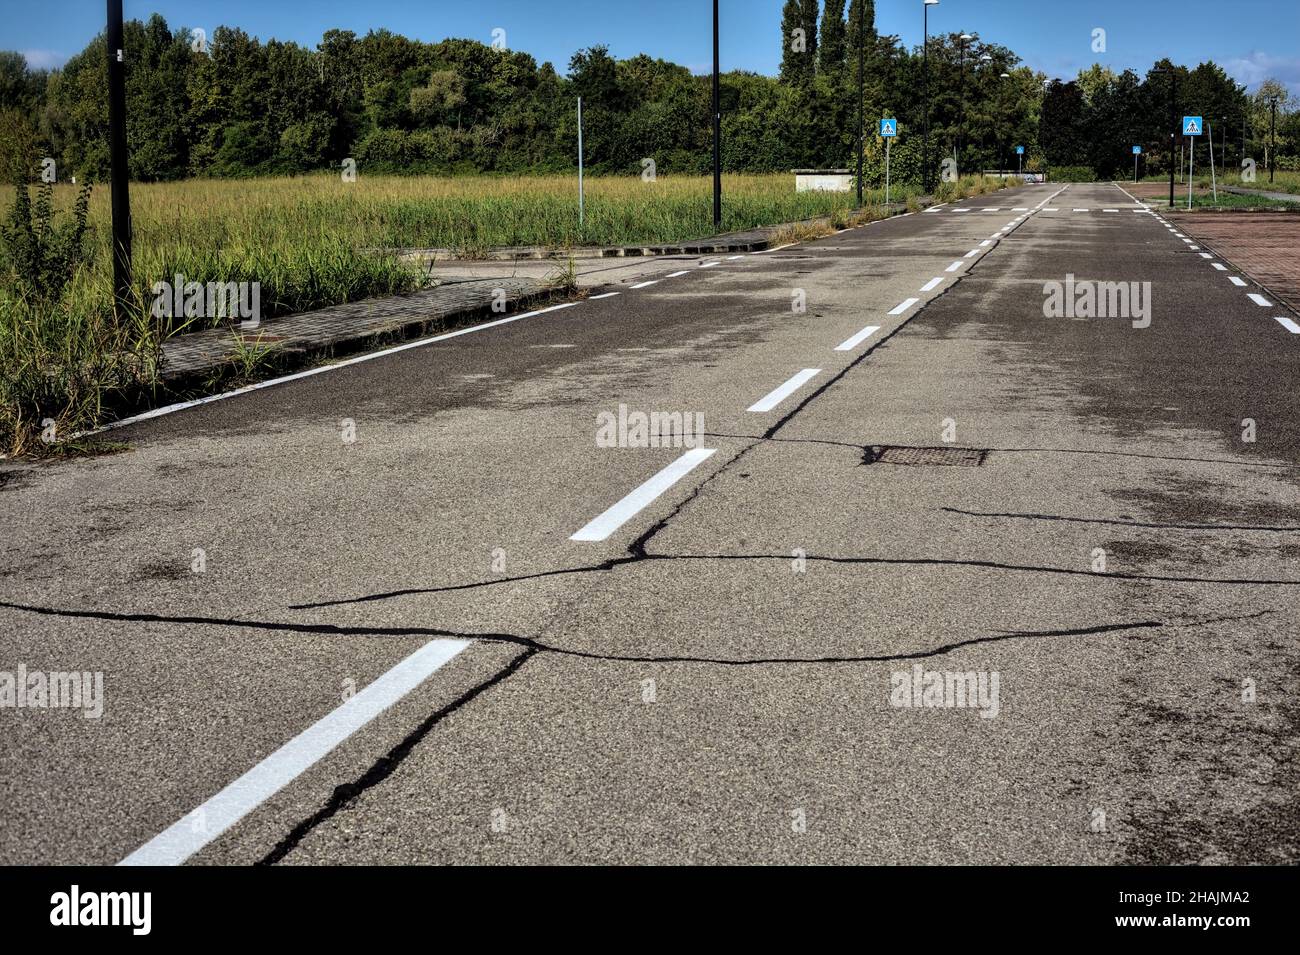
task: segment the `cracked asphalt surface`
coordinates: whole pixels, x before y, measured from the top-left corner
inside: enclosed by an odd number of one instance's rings
[[[471,645],[186,860],[193,863],[1293,863],[1300,859],[1296,621],[1300,613],[1300,441],[1295,383],[1299,337],[1230,280],[1115,185],[1025,187],[760,255],[664,264],[688,275],[121,428],[126,454],[0,469],[6,544],[0,552],[0,669],[104,671],[104,716],[35,709],[0,710],[0,862],[113,864],[154,838],[430,641],[469,638]],[[598,543],[570,540],[585,524],[682,455],[682,448],[599,448],[597,414],[632,410],[703,414],[710,457]],[[1151,320],[1044,318],[1044,282],[1151,282]],[[913,669],[998,675],[999,708],[892,706],[895,676]],[[889,464],[880,447],[985,450],[979,467]],[[745,410],[803,368],[820,372],[769,413]],[[880,328],[854,349],[834,350],[869,324]]]

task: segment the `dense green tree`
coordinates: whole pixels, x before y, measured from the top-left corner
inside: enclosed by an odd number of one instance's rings
[[[455,38],[425,44],[381,29],[365,35],[331,29],[313,49],[219,26],[205,44],[156,16],[125,25],[128,131],[132,176],[147,180],[209,175],[242,176],[338,168],[345,157],[372,171],[424,173],[560,171],[573,169],[577,150],[576,98],[584,99],[585,162],[595,172],[637,173],[650,158],[660,174],[709,170],[711,138],[710,77],[644,54],[619,61],[600,45],[574,53],[565,76],[527,54]],[[976,39],[965,47],[952,35],[934,37],[930,49],[931,165],[956,154],[961,171],[1015,164],[1013,145],[1026,145],[1029,164],[1093,166],[1100,175],[1128,174],[1132,144],[1144,145],[1148,171],[1167,169],[1170,134],[1168,68],[1178,74],[1176,113],[1199,112],[1213,123],[1221,157],[1225,132],[1235,166],[1243,153],[1263,162],[1269,126],[1268,92],[1287,89],[1271,82],[1251,98],[1213,62],[1188,69],[1162,60],[1144,77],[1092,66],[1071,83],[1048,83],[1007,48]],[[919,139],[926,108],[921,52],[876,31],[873,0],[789,0],[783,5],[781,77],[735,72],[721,77],[725,167],[739,172],[853,164],[859,103],[857,49],[864,51],[863,111],[868,123],[867,159],[875,164],[881,144],[873,134],[880,116],[897,116],[902,129],[893,151],[900,179],[921,170]],[[19,53],[0,53],[0,115],[22,119],[23,141],[58,160],[59,178],[108,176],[105,38],[100,35],[56,71],[31,70]],[[1295,155],[1300,129],[1293,99],[1283,95],[1278,114],[1278,155],[1285,164]]]

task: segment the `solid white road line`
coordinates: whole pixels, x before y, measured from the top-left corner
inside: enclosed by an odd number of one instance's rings
[[[1263,307],[1272,307],[1271,303],[1263,296],[1257,293],[1249,293],[1248,296],[1256,305]]]
[[[637,290],[658,284],[658,280],[652,280],[630,286],[630,290]]]
[[[772,410],[783,401],[815,376],[820,373],[821,369],[804,369],[746,410],[752,413],[764,413]]]
[[[961,260],[959,260],[952,263],[945,271],[950,273],[955,272],[960,269],[963,263]]]
[[[544,314],[573,307],[581,303],[571,302],[500,319],[432,337],[409,342],[390,348],[281,377],[245,386],[219,394],[157,408],[141,414],[111,422],[94,430],[79,433],[71,437],[87,437],[191,408],[208,404],[293,381],[311,377],[409,350],[433,344]]]
[[[1283,325],[1283,327],[1293,334],[1300,334],[1300,326],[1288,317],[1280,316],[1276,316],[1276,321]]]
[[[898,305],[887,314],[892,316],[899,315],[904,313],[920,300],[914,297],[907,299]]]
[[[1215,262],[1217,263],[1212,263],[1213,267],[1217,270],[1221,271],[1225,271],[1228,269],[1223,264]]]
[[[835,350],[843,352],[852,350],[868,338],[879,330],[879,326],[868,326],[835,348]]]
[[[625,523],[715,453],[717,449],[692,449],[662,470],[593,520],[572,536],[569,540],[581,542],[597,542],[605,540]]]
[[[468,640],[437,639],[429,642],[241,776],[196,809],[123,859],[118,865],[145,866],[179,865],[223,833],[399,700],[470,645]]]
[[[1235,285],[1239,287],[1247,287],[1247,282],[1240,278],[1236,276],[1230,276],[1230,281]]]
[[[944,277],[936,277],[931,280],[919,290],[922,292],[928,292],[934,289],[944,281]]]

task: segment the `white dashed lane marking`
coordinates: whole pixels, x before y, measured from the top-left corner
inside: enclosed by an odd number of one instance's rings
[[[920,300],[914,297],[906,299],[887,314],[894,316],[903,314]]]
[[[804,369],[754,404],[746,410],[751,413],[764,413],[772,410],[811,379],[820,373],[821,369]]]
[[[868,326],[863,329],[837,347],[835,351],[850,351],[856,347],[879,330],[879,326]]]
[[[589,523],[569,539],[580,542],[597,542],[605,540],[620,527],[707,459],[714,454],[716,449],[693,449],[676,460]]]
[[[1263,307],[1272,307],[1271,303],[1263,296],[1257,293],[1249,293],[1248,297],[1257,305]]]
[[[1246,287],[1248,283],[1236,276],[1230,276],[1230,281],[1235,285],[1239,287]]]
[[[288,742],[194,810],[123,859],[119,866],[172,866],[180,864],[269,799],[356,732],[394,704],[470,645],[467,640],[433,639]]]
[[[1300,334],[1300,325],[1297,325],[1294,321],[1287,317],[1281,316],[1276,316],[1276,321],[1277,321],[1292,334]]]
[[[941,277],[934,278],[920,289],[921,292],[928,292],[934,289],[945,280]]]
[[[950,273],[955,272],[960,269],[963,263],[959,260],[952,263],[945,271]]]

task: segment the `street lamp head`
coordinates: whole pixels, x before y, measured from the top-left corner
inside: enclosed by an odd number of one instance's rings
[[[1010,74],[1006,72],[1002,72],[1004,73],[1001,73],[1001,78],[1006,79],[1010,78]]]
[[[975,38],[973,36],[967,33],[962,33],[959,38],[963,41],[969,41]]]
[[[938,5],[939,0],[924,0],[924,6],[934,5]]]

